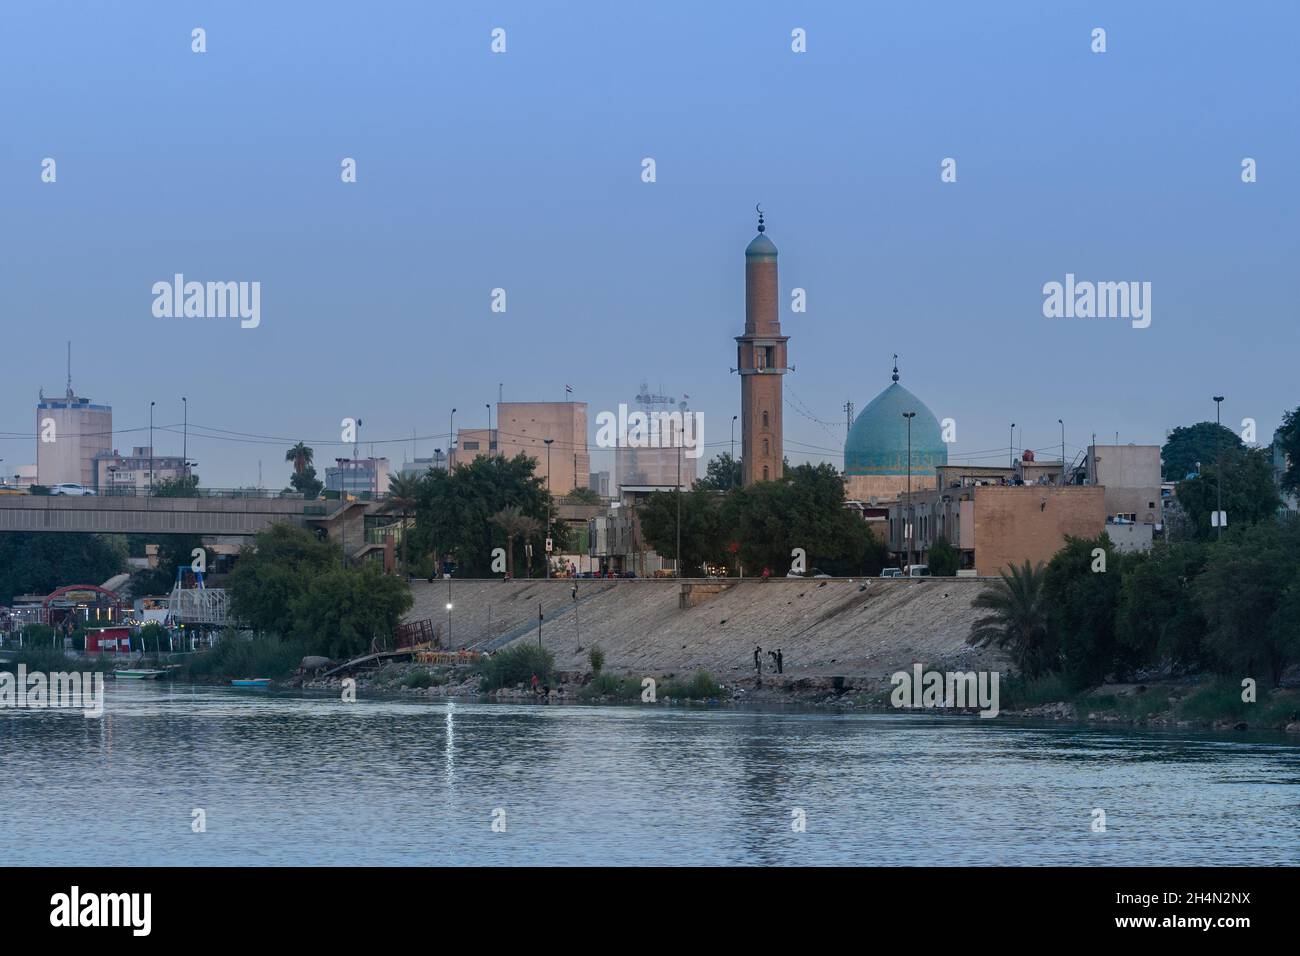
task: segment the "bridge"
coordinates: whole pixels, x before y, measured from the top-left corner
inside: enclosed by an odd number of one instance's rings
[[[385,509],[382,501],[306,500],[299,498],[245,496],[241,497],[209,496],[181,498],[142,496],[68,496],[0,495],[0,532],[55,532],[191,534],[207,536],[251,537],[276,523],[289,523],[299,527],[325,528],[332,538],[344,534],[359,545],[364,537],[364,516]]]

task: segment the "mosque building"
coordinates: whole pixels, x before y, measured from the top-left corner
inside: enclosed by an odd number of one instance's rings
[[[908,490],[909,423],[911,460],[910,477],[911,491],[936,488],[936,467],[948,464],[948,456],[939,421],[924,403],[900,383],[896,355],[891,384],[867,405],[854,420],[844,447],[846,498],[867,502],[896,500]]]
[[[758,481],[779,480],[783,475],[783,397],[782,378],[787,371],[787,336],[782,335],[778,308],[777,248],[766,235],[763,215],[759,210],[758,234],[749,244],[745,252],[746,289],[744,334],[737,337],[737,369],[741,383],[742,465],[742,483],[746,486]]]

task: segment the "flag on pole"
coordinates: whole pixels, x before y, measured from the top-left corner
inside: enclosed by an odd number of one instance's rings
[[[568,397],[573,391],[572,385],[566,384],[565,387],[566,401],[570,400]]]

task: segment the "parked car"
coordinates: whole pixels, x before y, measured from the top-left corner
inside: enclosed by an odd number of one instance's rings
[[[931,576],[929,569],[927,565],[915,565],[909,567],[909,577],[915,578],[922,577],[927,577]]]
[[[897,567],[891,567],[882,569],[879,577],[884,578],[894,578],[903,577],[902,569]]]
[[[59,483],[50,487],[50,495],[92,496],[97,495],[93,489],[89,489],[77,483]]]

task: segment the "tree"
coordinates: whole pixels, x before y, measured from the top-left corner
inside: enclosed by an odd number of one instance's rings
[[[59,587],[71,584],[93,584],[100,585],[127,568],[127,554],[124,540],[118,537],[76,532],[0,532],[0,604],[8,605],[16,595],[30,593],[47,594]]]
[[[1208,662],[1208,652],[1205,645],[1206,621],[1193,597],[1192,586],[1208,560],[1206,546],[1193,542],[1159,544],[1151,553],[1132,556],[1124,570],[1116,613],[1116,654],[1129,666],[1167,662],[1179,668],[1197,667]]]
[[[1300,494],[1300,407],[1285,413],[1280,427],[1275,435],[1276,450],[1280,451],[1284,457],[1285,465],[1281,480],[1282,490],[1295,494]]]
[[[1196,471],[1198,462],[1204,467],[1215,461],[1220,453],[1244,447],[1237,434],[1224,426],[1207,421],[1188,426],[1179,426],[1171,432],[1161,451],[1162,476],[1165,481],[1180,481]]]
[[[707,465],[705,477],[696,481],[693,485],[695,489],[726,491],[740,487],[742,483],[742,470],[740,461],[726,451],[711,460]]]
[[[542,526],[540,521],[525,514],[518,506],[509,506],[492,516],[492,522],[504,532],[506,537],[507,574],[513,577],[514,559],[514,543],[517,538],[527,538],[536,536],[540,531]]]
[[[678,497],[680,493],[682,554],[679,566],[681,576],[703,576],[705,563],[725,563],[725,554],[720,512],[721,502],[713,492],[699,489],[697,484],[697,489],[689,492],[655,492],[639,505],[637,514],[642,534],[649,545],[661,556],[677,560]]]
[[[152,493],[153,497],[170,498],[190,498],[199,497],[198,488],[200,478],[196,475],[161,479],[155,483]]]
[[[401,563],[404,577],[409,576],[409,557],[407,520],[419,497],[424,477],[416,475],[399,475],[390,478],[386,503],[388,509],[395,509],[399,512],[401,524]]]
[[[566,497],[571,503],[597,505],[602,504],[603,500],[598,492],[591,488],[587,487],[576,487]]]
[[[955,576],[960,564],[960,558],[958,552],[944,536],[938,536],[932,543],[927,556],[928,567],[932,576]]]
[[[357,568],[345,568],[335,565],[300,581],[300,589],[290,602],[289,611],[292,622],[292,635],[305,641],[311,652],[332,658],[348,658],[364,654],[378,646],[386,646],[403,615],[413,605],[410,591],[403,579],[383,573],[373,562],[366,562]]]
[[[836,468],[825,463],[817,465],[805,464],[789,469],[782,479],[757,483],[728,492],[721,515],[726,537],[739,543],[739,557],[744,566],[758,570],[769,568],[781,574],[791,565],[791,553],[796,547],[805,550],[810,570],[814,566],[835,575],[860,574],[877,548],[867,524],[844,506],[844,484]]]
[[[1104,531],[1099,537],[1089,539],[1066,536],[1065,545],[1046,566],[1042,586],[1042,598],[1045,603],[1048,632],[1060,653],[1060,662],[1068,680],[1077,687],[1098,683],[1116,666],[1115,645],[1115,617],[1123,568],[1123,557],[1116,551]]]
[[[1202,463],[1201,475],[1178,483],[1175,488],[1178,504],[1186,514],[1193,534],[1198,540],[1209,540],[1217,537],[1217,529],[1211,525],[1211,513],[1217,509],[1219,498],[1218,480],[1222,473],[1222,509],[1227,512],[1230,526],[1241,524],[1249,525],[1273,518],[1281,504],[1267,448],[1251,449],[1239,446],[1224,449],[1221,470],[1217,460],[1213,463]]]
[[[293,603],[313,579],[341,565],[341,553],[333,544],[319,540],[308,531],[285,524],[275,524],[256,536],[253,544],[242,549],[229,581],[231,608],[237,618],[257,631],[286,636],[295,632],[295,622]]]
[[[537,461],[521,453],[511,460],[499,455],[478,457],[450,472],[432,470],[419,489],[414,510],[416,526],[412,535],[412,547],[417,554],[428,555],[436,561],[440,555],[453,556],[462,573],[469,576],[487,577],[490,573],[492,549],[504,543],[505,534],[490,518],[504,509],[513,506],[539,522],[540,530],[527,536],[533,542],[536,570],[545,568],[544,536],[553,505],[542,480],[535,475]],[[566,533],[562,524],[549,530],[559,551],[565,548]]]
[[[295,472],[290,479],[290,486],[292,490],[301,493],[306,500],[316,500],[324,488],[324,484],[318,479],[314,466],[309,465],[300,472]]]
[[[312,448],[299,441],[285,453],[285,461],[293,464],[295,474],[300,474],[313,465],[314,453]]]
[[[1050,668],[1052,656],[1048,641],[1046,611],[1042,594],[1044,571],[1042,564],[1031,567],[1027,558],[1022,567],[1012,566],[1000,573],[1001,581],[992,584],[977,595],[972,606],[991,612],[975,622],[966,641],[975,646],[993,645],[1009,649],[1020,675],[1032,678]]]
[[[1207,644],[1225,671],[1236,677],[1268,677],[1276,687],[1288,665],[1300,659],[1300,520],[1292,520],[1263,522],[1252,527],[1230,527],[1221,542],[1210,545],[1206,567],[1193,584],[1192,593],[1207,623]]]

